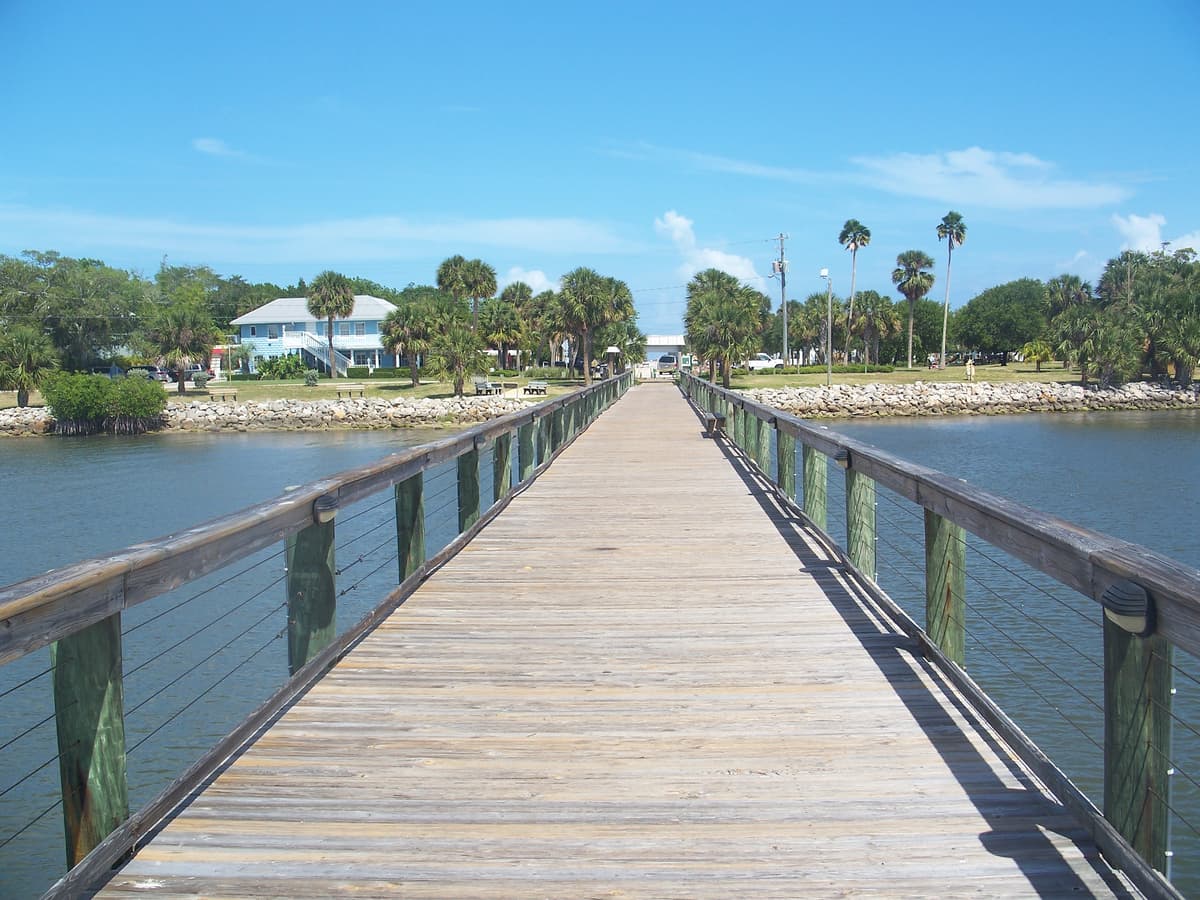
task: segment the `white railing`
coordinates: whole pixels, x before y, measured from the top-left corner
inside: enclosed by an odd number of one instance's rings
[[[329,366],[329,347],[327,342],[311,332],[310,331],[285,331],[283,335],[284,346],[299,348],[307,351],[327,366]],[[334,348],[334,361],[338,374],[343,376],[347,375],[347,367],[353,364],[349,357]]]

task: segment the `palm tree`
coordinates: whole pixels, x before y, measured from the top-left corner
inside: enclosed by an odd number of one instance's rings
[[[17,406],[23,408],[28,406],[31,391],[39,388],[59,365],[59,361],[50,338],[29,326],[16,325],[0,336],[0,388],[17,392]]]
[[[417,387],[420,381],[420,362],[422,355],[428,353],[437,325],[436,311],[431,303],[422,300],[402,304],[387,315],[380,325],[383,347],[398,358],[402,355],[408,356],[412,386]]]
[[[463,280],[467,295],[472,301],[472,330],[477,330],[478,324],[479,304],[481,300],[494,296],[497,289],[496,272],[492,266],[480,259],[474,259],[467,262],[463,275]]]
[[[336,379],[337,371],[333,338],[334,334],[334,319],[349,317],[354,310],[355,300],[351,283],[347,277],[339,273],[327,270],[320,273],[309,286],[307,297],[307,309],[314,317],[327,319],[328,357],[330,377]]]
[[[521,322],[515,306],[502,298],[491,298],[484,302],[481,309],[479,325],[483,339],[489,344],[497,349],[498,368],[503,370],[508,368],[508,350],[510,345],[518,342],[522,336]]]
[[[939,368],[946,368],[946,343],[950,289],[952,252],[955,246],[960,246],[965,240],[967,228],[961,216],[958,212],[951,210],[943,217],[936,230],[939,242],[944,238],[947,239],[948,248],[947,275],[945,294],[941,348],[939,360]]]
[[[1100,327],[1098,311],[1094,307],[1080,305],[1068,308],[1051,322],[1057,344],[1056,350],[1063,358],[1079,365],[1081,372],[1081,385],[1086,386],[1088,382],[1089,365],[1096,353],[1096,340]]]
[[[560,303],[568,330],[577,335],[582,352],[585,385],[591,383],[592,336],[597,329],[611,323],[632,318],[634,314],[632,295],[624,281],[602,276],[590,268],[580,267],[563,276]]]
[[[452,379],[455,396],[463,396],[466,376],[476,374],[484,374],[487,369],[486,358],[480,338],[468,323],[457,317],[443,322],[431,343],[429,355],[429,366],[439,377]]]
[[[1041,373],[1041,363],[1050,361],[1053,357],[1053,350],[1047,341],[1039,339],[1028,342],[1021,347],[1019,351],[1026,361],[1035,361],[1035,371]]]
[[[167,364],[178,372],[177,393],[181,395],[185,393],[186,369],[189,364],[206,359],[219,337],[218,333],[206,308],[197,303],[181,303],[166,309],[151,330],[151,338]]]
[[[856,268],[856,258],[857,250],[870,244],[871,234],[869,229],[856,219],[848,219],[844,225],[838,237],[838,242],[852,253],[852,273],[845,350],[846,360],[849,361],[850,343],[854,317]]]
[[[908,326],[907,367],[912,370],[912,347],[915,309],[917,302],[927,294],[934,282],[934,275],[928,271],[934,265],[934,261],[924,252],[917,250],[909,250],[897,255],[897,268],[892,271],[892,281],[906,298],[908,306]]]
[[[714,267],[696,274],[687,286],[688,301],[685,316],[686,339],[692,349],[709,362],[711,378],[718,363],[721,367],[723,387],[730,388],[731,369],[742,362],[757,350],[761,323],[762,302],[766,299],[761,292],[740,284],[735,277]]]
[[[469,261],[461,255],[454,255],[444,260],[438,267],[436,274],[436,284],[439,289],[455,298],[460,303],[465,301],[468,296],[468,289],[467,278],[469,270]]]
[[[881,338],[889,338],[900,332],[901,324],[890,299],[872,290],[866,290],[860,297],[860,307],[863,325],[862,330],[865,357],[868,364],[873,360],[877,365],[879,361],[879,348]]]
[[[519,369],[521,364],[521,354],[531,347],[530,342],[536,329],[533,320],[534,316],[533,291],[532,287],[523,281],[515,281],[505,286],[499,295],[499,299],[511,305],[516,311],[518,318],[520,337],[517,345],[518,357],[517,363]]]

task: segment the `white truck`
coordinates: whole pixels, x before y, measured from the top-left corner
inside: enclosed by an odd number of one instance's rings
[[[785,366],[782,359],[778,357],[773,357],[765,353],[758,353],[745,363],[745,367],[751,372],[763,370],[772,370],[781,369]]]

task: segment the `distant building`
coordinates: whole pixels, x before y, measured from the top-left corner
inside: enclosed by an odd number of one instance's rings
[[[665,354],[676,354],[681,360],[685,345],[685,339],[683,335],[648,335],[646,347],[646,362],[652,366],[656,364],[659,358]]]
[[[231,324],[238,328],[238,342],[251,348],[251,371],[256,369],[256,357],[268,359],[286,355],[301,355],[308,367],[329,372],[327,319],[317,319],[308,310],[306,297],[277,299],[233,320]],[[396,357],[384,350],[381,341],[380,323],[395,307],[391,302],[369,295],[356,295],[353,311],[349,317],[334,319],[334,362],[340,375],[345,375],[347,366],[366,366],[372,369],[397,365]]]

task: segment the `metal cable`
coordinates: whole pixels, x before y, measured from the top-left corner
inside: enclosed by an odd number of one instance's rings
[[[34,681],[54,671],[54,666],[51,665],[37,674],[30,676],[24,680],[0,692],[0,700],[5,697],[30,684]]]
[[[171,687],[198,669],[279,611],[285,608],[287,604],[287,600],[269,610],[261,617],[221,646],[213,651],[190,668],[180,673],[177,677],[162,685],[158,691],[127,711],[127,718],[164,693],[165,689]],[[145,738],[130,749],[130,752],[145,741]]]

